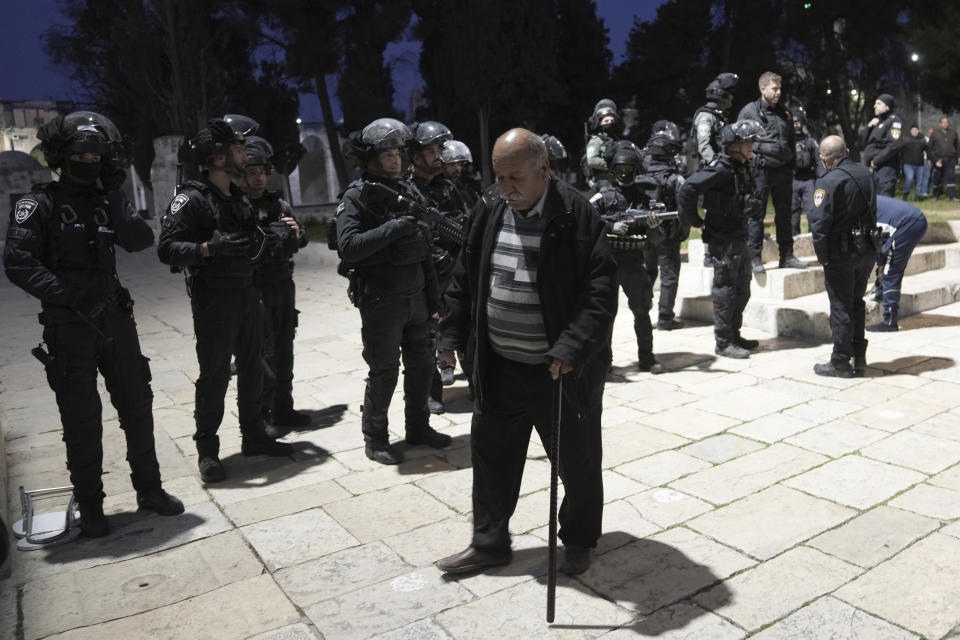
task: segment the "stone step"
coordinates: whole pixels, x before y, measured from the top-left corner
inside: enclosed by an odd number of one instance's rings
[[[789,300],[779,300],[767,298],[751,298],[744,312],[743,321],[744,326],[783,336],[800,336],[829,339],[829,301],[825,291]],[[960,265],[919,273],[904,278],[901,289],[900,316],[904,317],[960,301]],[[679,317],[713,323],[712,300],[709,294],[679,297],[677,308]],[[866,324],[872,324],[881,321],[882,305],[869,298],[866,304]]]
[[[751,297],[779,300],[788,300],[819,293],[825,291],[823,269],[816,262],[804,259],[810,266],[806,269],[779,269],[776,261],[765,264],[767,270],[764,274],[753,276],[751,284]],[[951,267],[960,267],[960,242],[943,245],[918,245],[912,254],[905,271],[906,276]],[[710,293],[713,276],[713,267],[702,267],[702,261],[686,263],[681,269],[679,287],[679,295],[696,296]]]

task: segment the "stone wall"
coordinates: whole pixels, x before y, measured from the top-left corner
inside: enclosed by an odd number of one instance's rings
[[[158,219],[163,213],[175,194],[177,166],[177,154],[182,136],[163,136],[154,139],[155,158],[151,167],[151,182],[153,187],[152,196],[152,206],[151,213],[154,219]]]

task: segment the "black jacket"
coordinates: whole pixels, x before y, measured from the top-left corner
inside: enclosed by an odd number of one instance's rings
[[[73,311],[83,299],[98,299],[106,301],[116,298],[122,288],[116,274],[114,244],[132,252],[151,247],[154,238],[151,227],[133,209],[122,192],[116,192],[107,199],[107,195],[94,187],[80,187],[58,182],[48,182],[36,186],[15,204],[11,212],[3,258],[6,273],[11,282],[39,299],[48,317],[54,320],[78,320]]]
[[[795,161],[795,136],[791,112],[780,102],[776,105],[770,105],[761,97],[757,101],[749,103],[741,109],[737,120],[747,119],[759,121],[764,131],[755,144],[755,164],[759,167],[777,168],[785,166],[792,167]]]
[[[903,123],[891,110],[878,117],[879,123],[872,128],[868,128],[864,148],[861,159],[865,166],[870,166],[872,161],[877,167],[889,166],[898,167],[903,144]]]
[[[928,148],[932,161],[951,157],[956,158],[960,153],[960,140],[957,133],[953,128],[949,129],[945,132],[938,126],[934,130],[930,137]]]
[[[903,139],[903,151],[902,160],[904,165],[910,165],[919,166],[924,164],[924,152],[929,147],[925,139],[921,134],[915,137],[907,134]]]
[[[713,239],[746,238],[747,222],[750,213],[761,203],[756,195],[755,183],[748,165],[736,163],[726,154],[720,154],[710,163],[686,179],[677,192],[678,209],[680,218],[693,226],[704,227],[703,239],[706,243]],[[697,211],[698,196],[703,196],[703,207],[705,211],[705,219],[701,219]]]
[[[260,285],[266,286],[292,277],[294,267],[292,256],[308,243],[308,236],[299,221],[301,234],[298,238],[285,222],[279,220],[284,217],[295,218],[290,204],[283,200],[278,191],[266,191],[257,199],[250,198],[250,203],[259,226],[272,232],[271,241],[267,243],[260,264]]]
[[[550,178],[543,209],[546,225],[541,244],[537,283],[549,346],[547,356],[572,365],[574,369],[566,378],[576,383],[564,387],[569,400],[579,408],[595,407],[601,400],[603,386],[611,358],[609,339],[617,309],[619,287],[616,264],[605,237],[603,222],[586,200],[565,183]],[[474,379],[481,402],[489,353],[486,311],[492,255],[507,203],[495,194],[495,189],[486,192],[468,218],[464,249],[454,272],[453,281],[444,298],[446,311],[442,326],[441,349],[463,350],[472,332],[476,337],[476,346]]]
[[[796,180],[804,181],[814,179],[818,174],[823,172],[823,167],[819,157],[819,143],[808,135],[796,141],[796,163],[794,171],[794,176]]]
[[[828,171],[816,181],[814,195],[814,208],[808,217],[815,252],[819,262],[825,266],[832,258],[853,252],[850,236],[852,228],[859,227],[865,229],[876,227],[876,188],[870,171],[863,165],[842,158]]]

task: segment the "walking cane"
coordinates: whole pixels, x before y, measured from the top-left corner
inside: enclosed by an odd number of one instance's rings
[[[550,623],[554,622],[557,562],[557,506],[558,488],[559,446],[562,400],[562,374],[554,381],[551,408],[551,420],[550,453],[549,457],[551,464],[549,519],[547,602],[546,622]]]

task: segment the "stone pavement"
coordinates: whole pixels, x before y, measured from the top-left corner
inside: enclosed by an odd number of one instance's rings
[[[745,332],[763,345],[748,361],[715,359],[711,327],[700,324],[655,336],[656,349],[670,372],[656,377],[635,371],[632,323],[624,301],[614,335],[615,366],[606,390],[604,421],[606,508],[603,535],[593,567],[577,579],[560,577],[556,625],[544,623],[549,468],[539,441],[531,443],[520,503],[513,521],[515,560],[507,567],[456,580],[445,578],[431,563],[467,545],[470,528],[469,404],[463,379],[447,389],[448,411],[431,422],[455,438],[448,451],[413,447],[400,467],[382,467],[364,458],[359,422],[364,373],[358,312],[350,306],[326,248],[315,246],[297,264],[300,321],[294,388],[298,407],[316,410],[314,428],[286,436],[296,449],[295,460],[240,457],[235,406],[221,430],[228,481],[206,487],[199,482],[192,440],[193,380],[197,374],[190,314],[181,278],[158,263],[153,252],[122,257],[121,276],[133,292],[143,348],[152,361],[157,447],[166,487],[188,505],[184,515],[168,519],[136,512],[115,411],[105,406],[105,482],[112,535],[33,552],[14,552],[12,576],[0,583],[0,638],[348,639],[582,638],[736,639],[888,639],[960,637],[960,365],[960,303],[904,319],[901,333],[870,335],[868,378],[851,380],[818,378],[811,365],[828,357],[829,345]],[[27,351],[39,340],[38,304],[4,280],[0,281],[0,416],[6,449],[8,523],[18,518],[16,490],[68,484],[57,411],[40,367]],[[398,392],[392,417],[394,436],[402,436],[402,404]]]

